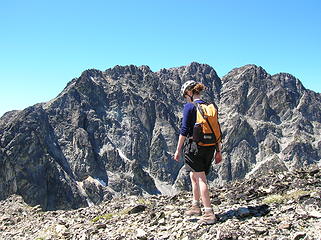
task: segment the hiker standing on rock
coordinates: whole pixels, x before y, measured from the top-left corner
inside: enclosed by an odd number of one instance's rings
[[[184,147],[185,159],[185,166],[190,172],[190,177],[192,185],[193,200],[191,208],[185,212],[187,216],[199,216],[202,214],[200,200],[201,198],[204,209],[204,214],[198,222],[202,224],[212,224],[216,222],[216,218],[211,205],[206,176],[209,172],[212,162],[214,154],[215,152],[215,163],[219,163],[222,159],[221,150],[221,132],[217,118],[217,109],[215,105],[209,104],[202,100],[200,96],[205,87],[203,84],[193,81],[186,81],[181,88],[181,96],[184,97],[187,102],[184,106],[182,123],[176,151],[174,157],[175,161],[179,161],[181,153],[185,140],[187,140]]]

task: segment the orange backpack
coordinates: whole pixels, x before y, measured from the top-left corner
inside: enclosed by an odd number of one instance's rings
[[[198,145],[203,146],[212,146],[216,145],[220,142],[222,138],[222,134],[219,122],[218,121],[218,112],[217,107],[213,104],[203,103],[201,104],[193,102],[196,107],[197,111],[196,122],[193,129],[193,141],[195,141]]]

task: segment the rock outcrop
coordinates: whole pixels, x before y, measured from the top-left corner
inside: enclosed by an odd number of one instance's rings
[[[224,137],[223,151],[224,163],[214,167],[209,177],[211,184],[217,186],[229,181],[263,173],[272,168],[282,170],[296,168],[319,162],[321,157],[321,95],[304,88],[298,79],[289,74],[278,74],[271,76],[263,69],[254,65],[249,65],[235,69],[220,79],[213,68],[205,64],[193,63],[187,66],[177,68],[163,69],[158,72],[152,72],[148,66],[117,66],[105,71],[87,70],[78,78],[73,79],[57,97],[46,103],[40,103],[20,111],[10,111],[0,118],[0,199],[5,199],[13,194],[21,195],[29,205],[38,205],[47,210],[78,208],[98,203],[104,200],[124,195],[173,194],[179,190],[188,188],[189,180],[182,162],[176,163],[172,158],[176,148],[182,109],[184,102],[179,96],[180,86],[186,81],[192,79],[204,83],[207,88],[203,98],[208,101],[215,101],[219,107],[221,123]]]
[[[93,240],[108,239],[112,240],[121,239],[165,239],[204,240],[215,239],[219,240],[254,239],[305,239],[316,240],[320,239],[321,209],[321,171],[319,166],[313,166],[306,168],[283,172],[270,170],[266,174],[234,182],[221,187],[210,188],[211,199],[218,222],[213,225],[202,226],[197,223],[199,217],[186,217],[183,212],[191,205],[191,193],[183,191],[174,196],[156,195],[145,197],[136,196],[116,198],[112,200],[106,200],[95,206],[66,211],[61,210],[43,212],[40,206],[30,207],[24,203],[23,199],[17,195],[13,195],[6,200],[0,201],[0,238],[4,240],[21,239],[70,239]]]

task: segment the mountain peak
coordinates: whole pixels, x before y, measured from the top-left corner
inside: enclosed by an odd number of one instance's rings
[[[284,169],[296,168],[320,161],[321,154],[320,150],[321,122],[320,118],[321,100],[320,96],[301,88],[290,75],[284,74],[269,76],[262,67],[254,65],[247,65],[233,70],[221,80],[210,65],[193,62],[186,66],[152,72],[148,66],[116,66],[103,72],[95,69],[89,69],[70,82],[66,88],[53,100],[45,104],[39,104],[19,112],[10,113],[0,120],[0,199],[4,199],[15,193],[20,193],[29,204],[39,204],[45,209],[57,209],[76,208],[98,203],[105,199],[127,195],[140,195],[175,192],[188,186],[188,175],[182,167],[183,162],[173,161],[173,155],[176,149],[184,101],[179,95],[181,84],[190,79],[203,83],[207,88],[202,97],[208,102],[215,102],[218,106],[224,140],[224,163],[213,167],[213,173],[209,177],[210,184],[215,185],[245,177],[250,172],[255,174],[263,169],[270,169],[280,165]]]
[[[274,79],[277,81],[284,87],[292,90],[299,91],[306,90],[301,82],[301,81],[291,74],[287,73],[279,73],[272,76],[272,79]]]
[[[82,73],[80,77],[81,78],[102,78],[103,75],[102,71],[95,69],[88,69],[83,72]]]
[[[241,67],[232,69],[229,73],[222,78],[223,81],[227,81],[232,78],[235,79],[263,79],[269,77],[267,76],[271,76],[260,66],[258,66],[253,64],[249,64]]]

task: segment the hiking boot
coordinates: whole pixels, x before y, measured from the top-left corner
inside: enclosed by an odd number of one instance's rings
[[[199,206],[197,205],[192,205],[192,207],[184,213],[186,214],[184,215],[191,216],[200,216],[201,214],[201,210]]]
[[[201,225],[209,225],[214,224],[218,221],[215,215],[212,211],[206,211],[198,222]]]

